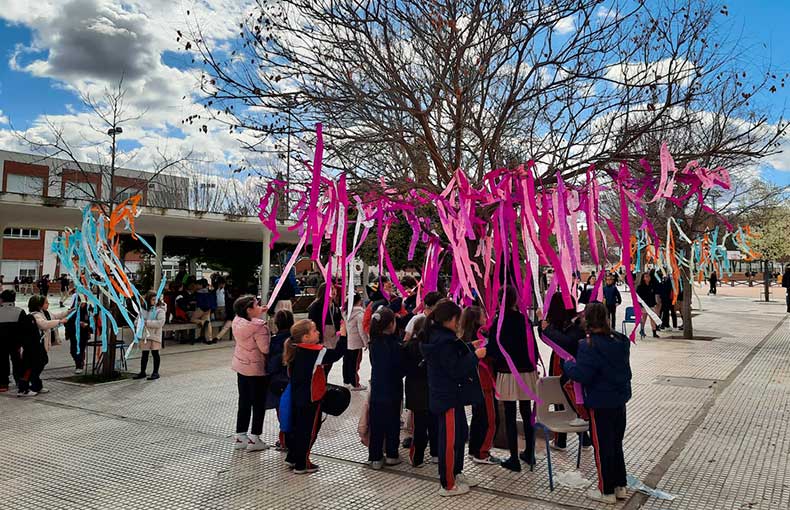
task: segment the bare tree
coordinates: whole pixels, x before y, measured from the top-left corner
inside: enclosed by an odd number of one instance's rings
[[[182,167],[191,157],[191,152],[169,156],[163,149],[157,149],[158,156],[151,167],[142,172],[123,168],[133,164],[134,151],[122,154],[118,147],[119,137],[123,132],[123,126],[135,123],[144,116],[145,112],[132,113],[126,102],[126,92],[122,77],[115,88],[105,90],[101,97],[94,97],[89,93],[80,93],[82,103],[92,117],[89,122],[89,132],[73,133],[68,126],[45,119],[45,132],[31,130],[19,132],[18,136],[38,156],[40,161],[49,165],[53,169],[45,186],[61,181],[63,188],[63,197],[90,201],[101,208],[103,214],[109,214],[115,206],[130,196],[139,193],[147,196],[150,188],[167,195],[167,189],[173,188],[173,202],[168,204],[156,203],[160,206],[183,206],[184,197],[178,198],[178,186],[173,180],[167,178],[168,174]],[[152,202],[162,202],[155,197],[156,193],[151,193]]]

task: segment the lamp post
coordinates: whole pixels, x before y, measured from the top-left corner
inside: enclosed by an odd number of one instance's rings
[[[116,198],[114,190],[114,179],[116,156],[116,136],[124,132],[120,126],[113,126],[107,130],[107,134],[112,138],[111,148],[110,183],[110,205],[108,215],[112,212]],[[108,379],[113,378],[116,352],[115,346],[116,338],[114,333],[110,328],[109,335],[110,344],[108,351],[104,353],[102,371],[102,375]],[[106,296],[101,297],[105,307],[109,307],[109,302]],[[110,326],[102,321],[101,328],[107,328]]]
[[[112,209],[115,201],[114,184],[114,179],[116,156],[116,136],[124,132],[120,126],[115,126],[108,129],[107,133],[112,139],[111,147],[110,184],[110,209]]]

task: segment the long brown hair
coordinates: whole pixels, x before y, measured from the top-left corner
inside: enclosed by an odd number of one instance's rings
[[[477,333],[480,328],[483,315],[483,311],[481,307],[477,306],[469,306],[464,309],[461,314],[459,324],[459,337],[466,342],[477,340]]]
[[[584,311],[584,315],[586,326],[588,333],[595,333],[607,335],[611,333],[610,322],[608,316],[608,311],[605,305],[599,302],[591,302],[586,307]]]
[[[290,331],[291,337],[284,343],[283,364],[288,365],[292,362],[295,356],[297,345],[302,343],[304,338],[311,330],[315,325],[313,321],[309,319],[301,319],[291,326]]]

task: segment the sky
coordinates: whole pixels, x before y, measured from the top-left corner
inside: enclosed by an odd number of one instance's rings
[[[220,125],[208,123],[209,134],[201,133],[196,125],[183,125],[182,119],[201,110],[196,93],[196,76],[189,59],[176,42],[175,30],[187,28],[187,9],[198,14],[205,37],[219,44],[235,35],[238,21],[251,2],[243,0],[178,0],[170,2],[155,0],[0,0],[0,149],[25,151],[12,130],[27,130],[33,136],[43,134],[45,120],[61,125],[77,144],[95,138],[89,124],[92,117],[82,110],[78,89],[98,97],[108,85],[114,85],[123,69],[130,110],[146,112],[143,118],[125,125],[121,148],[127,153],[129,166],[141,168],[154,164],[159,154],[175,155],[191,152],[194,158],[208,165],[219,162],[236,164],[245,158],[237,139]],[[790,0],[735,0],[726,2],[730,27],[755,63],[768,63],[779,72],[790,72],[790,47],[785,38],[790,19]],[[762,175],[776,184],[790,185],[790,143],[790,138],[784,142],[785,152],[764,162],[760,168]],[[766,105],[775,114],[790,107],[790,85],[765,98]],[[84,156],[90,160],[93,153],[86,146]]]

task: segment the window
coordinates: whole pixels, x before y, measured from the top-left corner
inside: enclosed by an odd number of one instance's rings
[[[125,186],[115,186],[113,191],[115,198],[116,203],[122,202],[138,194],[143,195],[143,191],[136,188],[129,188],[124,190]],[[143,203],[144,199],[140,201]]]
[[[44,178],[35,176],[10,173],[6,174],[6,192],[40,195],[44,195]]]
[[[94,185],[88,182],[78,182],[69,180],[64,182],[64,187],[63,198],[82,199],[91,199],[95,198],[96,191],[95,193]]]
[[[0,273],[4,274],[6,283],[13,281],[15,277],[20,279],[30,277],[34,280],[37,278],[38,261],[18,260],[3,260],[0,264]]]
[[[38,278],[37,277],[37,273],[36,269],[28,269],[20,268],[19,272],[19,276],[20,278],[27,277],[31,277],[34,279]]]
[[[6,228],[4,232],[4,237],[8,239],[36,239],[36,240],[40,238],[40,232],[38,229],[16,228]]]

